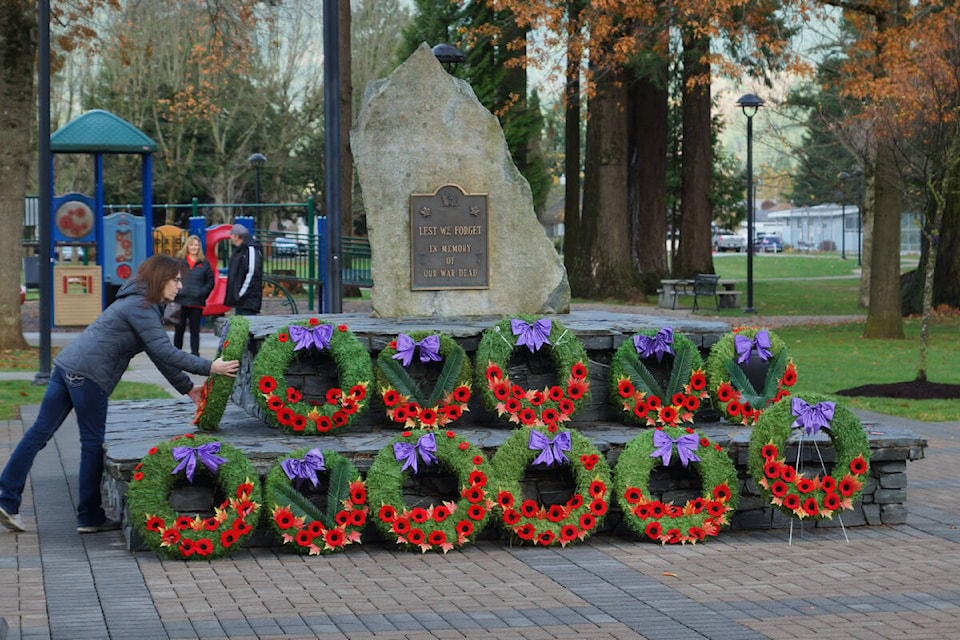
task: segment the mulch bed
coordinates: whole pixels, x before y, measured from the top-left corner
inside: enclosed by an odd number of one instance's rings
[[[910,381],[882,384],[872,384],[836,391],[836,395],[866,397],[882,397],[902,399],[960,399],[960,385],[929,382]]]

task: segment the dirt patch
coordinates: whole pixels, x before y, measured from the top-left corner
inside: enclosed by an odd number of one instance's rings
[[[960,384],[949,384],[930,382],[909,381],[881,384],[872,384],[836,391],[837,396],[881,397],[901,399],[960,399]]]

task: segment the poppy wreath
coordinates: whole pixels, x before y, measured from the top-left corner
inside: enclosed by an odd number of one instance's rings
[[[369,511],[365,484],[356,468],[348,459],[334,451],[304,448],[278,460],[265,479],[264,495],[269,514],[269,525],[274,534],[288,547],[302,554],[319,555],[342,551],[348,544],[360,542],[362,530],[366,524]],[[322,511],[300,491],[307,483],[317,488],[322,473],[327,475],[327,492],[326,511]]]
[[[472,367],[464,349],[449,336],[427,331],[402,334],[379,353],[375,372],[376,380],[388,418],[410,429],[443,427],[457,420],[467,410],[471,395]],[[435,361],[444,363],[435,385],[428,395],[411,376],[407,368],[411,363],[416,351],[421,362]]]
[[[501,523],[513,539],[523,543],[545,546],[565,545],[585,540],[601,526],[610,504],[611,473],[607,462],[590,440],[575,430],[535,427],[528,430],[518,430],[498,448],[493,461]],[[530,464],[545,464],[549,466],[570,465],[575,485],[571,498],[564,504],[545,506],[532,499],[523,499],[521,492],[521,480]]]
[[[282,327],[265,339],[252,364],[252,391],[268,422],[286,432],[300,435],[321,434],[335,431],[352,424],[369,404],[368,388],[373,376],[369,353],[352,332],[344,325],[334,325],[311,318]],[[327,390],[325,403],[303,400],[301,391],[285,383],[285,373],[299,351],[309,349],[323,350],[329,348],[337,369],[340,386]]]
[[[203,387],[200,403],[194,417],[193,423],[202,431],[209,432],[218,430],[219,425],[237,377],[214,374],[210,373]],[[216,357],[221,357],[225,360],[240,360],[246,348],[249,332],[249,320],[243,316],[235,316],[228,319],[223,331]]]
[[[495,503],[489,496],[492,468],[478,448],[451,431],[417,430],[403,432],[377,454],[366,476],[371,508],[377,510],[374,522],[380,532],[403,548],[411,550],[445,552],[472,542],[487,523]],[[426,467],[438,465],[456,476],[460,497],[456,502],[444,501],[437,506],[408,508],[403,495],[404,483]]]
[[[775,333],[754,327],[740,327],[724,336],[712,346],[705,365],[708,389],[715,408],[723,417],[732,422],[749,426],[755,424],[767,407],[790,395],[789,388],[796,383],[797,373],[785,344]],[[756,361],[751,365],[752,359],[766,364],[765,380],[761,389],[755,389],[741,366],[758,366]]]
[[[641,331],[622,344],[614,354],[611,364],[609,395],[612,402],[620,407],[626,421],[654,426],[658,424],[669,425],[692,421],[694,413],[700,408],[701,400],[708,397],[702,359],[695,344],[683,335],[675,334],[669,326],[656,331]],[[666,387],[662,387],[649,367],[669,371]]]
[[[735,466],[723,449],[689,427],[666,426],[643,432],[628,443],[618,459],[614,472],[615,494],[628,525],[642,537],[646,537],[663,543],[695,543],[717,535],[723,526],[729,524],[729,515],[735,511],[739,500],[737,473]],[[702,490],[701,495],[682,506],[667,504],[653,498],[649,490],[650,473],[659,465],[668,466],[677,464],[695,471],[700,475]]]
[[[522,315],[516,318],[505,320],[484,331],[476,354],[477,384],[486,407],[508,422],[527,427],[557,425],[569,420],[574,413],[582,408],[590,393],[586,351],[577,337],[560,323],[547,318]],[[514,350],[533,353],[542,348],[549,349],[560,383],[542,390],[525,389],[513,383],[505,372]]]
[[[779,402],[765,412],[750,434],[748,470],[759,488],[763,499],[784,513],[800,518],[830,519],[839,511],[850,509],[859,497],[869,472],[870,448],[866,434],[858,418],[846,407],[830,401],[827,397],[812,393],[792,397],[790,401]],[[800,471],[784,458],[788,440],[796,435],[802,440],[812,438],[821,432],[828,434],[835,451],[834,463],[830,473],[811,475]]]
[[[159,444],[151,449],[134,470],[127,495],[130,518],[151,549],[163,556],[176,559],[210,559],[224,557],[240,547],[256,528],[262,499],[262,491],[257,471],[240,450],[210,436],[187,434]],[[182,515],[173,509],[169,501],[169,493],[178,479],[185,478],[192,483],[199,477],[210,477],[226,497],[210,517],[202,518],[198,515]]]

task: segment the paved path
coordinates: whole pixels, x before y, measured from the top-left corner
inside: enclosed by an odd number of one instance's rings
[[[960,449],[960,423],[917,423],[884,416],[883,421],[911,429],[928,440],[927,458],[909,465],[908,521],[905,525],[848,529],[849,543],[838,529],[795,529],[792,545],[786,530],[727,532],[703,544],[665,547],[627,537],[602,536],[565,549],[510,548],[509,544],[485,541],[445,555],[408,553],[375,542],[331,556],[306,558],[276,549],[243,549],[225,559],[208,562],[166,561],[149,552],[128,553],[119,532],[82,536],[74,532],[78,441],[75,423],[71,417],[35,463],[22,510],[28,533],[0,533],[0,614],[9,626],[6,639],[314,638],[333,639],[410,638],[550,639],[557,638],[680,640],[821,639],[951,639],[960,636],[960,474],[956,461]],[[23,407],[24,420],[0,422],[0,466],[5,461],[38,407]],[[125,378],[156,381],[158,375],[148,361],[136,360]]]

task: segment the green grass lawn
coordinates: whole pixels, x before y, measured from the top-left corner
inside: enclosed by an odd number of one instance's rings
[[[46,390],[46,386],[35,386],[28,380],[6,380],[0,382],[0,420],[11,420],[20,418],[19,407],[23,405],[39,404]],[[111,401],[151,399],[168,399],[172,396],[161,387],[151,384],[121,381],[110,396]]]

